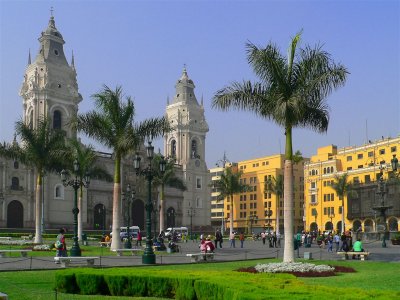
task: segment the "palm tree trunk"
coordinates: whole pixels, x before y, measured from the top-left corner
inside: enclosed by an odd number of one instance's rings
[[[38,244],[42,243],[41,221],[42,205],[42,180],[41,171],[39,170],[38,169],[36,181],[35,204],[36,202],[35,209],[35,236],[34,243]]]
[[[342,197],[344,196],[340,197],[342,202],[342,229],[341,227],[342,232],[345,232],[345,218],[344,203],[344,197]]]
[[[120,180],[120,170],[121,158],[117,153],[115,160],[114,180],[113,197],[113,208],[112,231],[112,238],[111,249],[121,249],[120,230],[120,217],[121,213],[120,204],[121,189]]]
[[[292,128],[287,125],[286,130],[285,160],[284,167],[284,229],[285,240],[284,247],[283,262],[289,263],[294,261],[294,249],[293,210],[294,207],[293,194],[294,189],[293,184],[293,167],[292,154],[293,156],[292,147]]]
[[[275,231],[278,233],[280,233],[279,227],[280,225],[280,208],[279,204],[280,202],[280,198],[278,195],[277,197],[276,214],[276,227]]]
[[[233,195],[230,195],[230,207],[231,205],[230,210],[231,213],[230,218],[230,236],[233,232],[233,225],[234,227],[233,222],[234,213],[233,204]]]
[[[79,192],[78,202],[78,206],[79,212],[77,216],[78,218],[78,241],[82,241],[82,206],[83,190],[83,186],[81,186]]]
[[[164,186],[163,184],[161,185],[160,198],[159,216],[159,223],[160,233],[164,231],[164,212],[165,208],[164,197]]]

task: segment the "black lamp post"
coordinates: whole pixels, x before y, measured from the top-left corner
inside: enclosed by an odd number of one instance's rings
[[[256,219],[257,221],[257,216],[255,215],[251,215],[249,216],[250,226],[250,234],[253,234],[253,224]]]
[[[268,228],[268,233],[270,232],[271,226],[270,222],[270,218],[272,215],[272,211],[273,210],[269,209],[265,211],[265,215],[268,219],[268,226],[267,224]]]
[[[151,184],[154,176],[154,172],[151,165],[154,154],[154,148],[149,140],[146,152],[149,163],[147,168],[142,170],[140,168],[140,163],[141,159],[137,153],[134,159],[134,165],[137,175],[141,175],[145,176],[148,182],[148,197],[146,207],[146,245],[142,259],[142,263],[147,264],[156,264],[156,258],[152,246],[152,241],[151,234],[152,236],[151,227],[151,216],[153,209],[153,204],[151,200]],[[164,173],[166,164],[165,160],[162,158],[159,166],[161,173]]]
[[[191,207],[190,207],[187,212],[187,214],[190,218],[190,239],[193,240],[193,225],[192,221],[193,215],[194,217],[196,212],[195,208]]]
[[[155,201],[153,204],[153,211],[152,211],[154,215],[154,225],[153,223],[154,232],[153,241],[156,242],[157,242],[157,233],[156,235],[157,229],[157,217],[160,207],[157,208],[157,204]]]
[[[131,205],[135,197],[135,189],[131,190],[131,188],[130,184],[128,184],[126,189],[126,193],[124,194],[125,198],[125,199],[128,203],[127,222],[127,239],[125,243],[125,248],[130,249],[132,248],[131,238],[130,229],[130,223],[131,209]]]
[[[90,178],[89,174],[85,174],[83,179],[79,174],[80,165],[78,161],[74,160],[73,164],[75,179],[69,179],[69,173],[65,170],[61,170],[61,178],[62,182],[65,187],[72,186],[74,190],[74,207],[72,211],[74,218],[73,227],[74,225],[74,230],[73,245],[70,251],[70,256],[81,256],[81,250],[79,246],[78,239],[78,222],[77,218],[79,211],[77,206],[78,194],[78,189],[82,186],[88,188],[90,183]]]

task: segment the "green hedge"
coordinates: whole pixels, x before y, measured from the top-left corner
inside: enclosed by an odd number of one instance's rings
[[[76,269],[61,270],[56,272],[55,288],[61,293],[75,293],[89,295],[99,294],[103,295],[170,298],[185,300],[245,300],[268,299],[324,299],[329,295],[336,299],[369,299],[373,298],[388,299],[394,299],[400,296],[400,292],[386,291],[374,291],[355,288],[341,288],[318,285],[307,285],[290,274],[252,274],[233,271],[193,270],[170,270],[139,268],[123,268],[103,269],[82,268]]]

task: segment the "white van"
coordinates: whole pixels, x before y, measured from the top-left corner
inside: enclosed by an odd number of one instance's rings
[[[130,226],[129,228],[129,232],[132,238],[136,239],[137,237],[139,231],[140,233],[140,230],[139,226]],[[128,227],[120,227],[120,238],[123,239],[128,237],[127,228]],[[110,236],[112,236],[112,232],[111,231]]]
[[[173,227],[171,228],[167,228],[165,231],[165,237],[167,237],[171,236],[173,232],[176,232],[178,236],[178,237],[182,237],[182,233],[183,234],[186,236],[188,236],[188,228],[186,227]]]

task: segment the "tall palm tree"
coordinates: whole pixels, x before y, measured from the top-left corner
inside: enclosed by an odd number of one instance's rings
[[[334,189],[337,195],[341,201],[342,205],[341,204],[342,210],[342,232],[345,232],[345,217],[344,200],[345,196],[347,196],[352,188],[352,184],[348,182],[348,173],[345,173],[341,175],[335,175],[335,179],[331,187]]]
[[[284,176],[280,174],[276,177],[272,176],[265,181],[264,186],[264,190],[269,193],[272,193],[276,195],[276,232],[280,233],[279,232],[280,220],[280,208],[279,204],[284,194]]]
[[[74,174],[80,179],[81,183],[86,174],[90,174],[90,179],[106,180],[104,181],[112,182],[113,178],[106,169],[96,164],[97,156],[92,146],[85,146],[79,141],[75,139],[69,140],[70,152],[70,156],[68,170],[73,171],[73,161],[76,159],[78,162],[80,167],[78,173],[80,174]],[[82,238],[82,206],[83,190],[83,186],[81,185],[79,190],[78,201],[78,208],[80,213],[78,215],[78,238],[81,242]]]
[[[120,237],[120,220],[121,210],[119,205],[121,193],[121,159],[129,153],[138,150],[140,145],[146,137],[150,139],[160,136],[167,130],[168,126],[165,118],[155,118],[147,119],[139,123],[134,123],[135,113],[134,101],[128,95],[124,101],[122,100],[123,96],[122,88],[118,86],[114,91],[104,85],[102,91],[93,95],[92,98],[94,99],[97,110],[89,112],[85,114],[79,115],[75,124],[78,130],[83,132],[88,136],[96,140],[111,149],[112,149],[114,158],[114,173],[112,233],[114,237]],[[121,248],[121,240],[113,237],[111,246],[112,250]]]
[[[230,235],[233,231],[234,205],[234,200],[233,202],[234,195],[245,191],[249,188],[247,185],[242,183],[240,179],[243,173],[242,171],[238,171],[234,172],[231,167],[227,167],[221,175],[220,179],[215,181],[213,184],[216,189],[220,192],[219,198],[228,200],[230,204]]]
[[[284,197],[285,244],[283,262],[294,262],[293,221],[293,166],[292,129],[298,127],[309,128],[318,132],[326,132],[328,127],[329,115],[326,99],[331,92],[344,84],[348,73],[345,67],[339,64],[335,64],[328,53],[322,50],[322,47],[318,45],[314,48],[308,47],[297,49],[301,34],[300,31],[291,41],[287,58],[281,53],[275,44],[270,43],[264,48],[259,48],[251,43],[247,43],[247,58],[255,73],[261,81],[253,83],[249,81],[237,82],[218,91],[213,98],[212,106],[225,111],[231,108],[250,111],[265,119],[271,120],[283,128],[286,138],[285,146]]]
[[[153,163],[153,169],[155,172],[153,179],[153,183],[155,187],[160,187],[160,193],[159,198],[160,202],[159,213],[159,218],[160,234],[164,229],[164,222],[165,200],[165,186],[172,187],[184,191],[187,189],[185,184],[183,180],[175,176],[175,161],[172,159],[167,160],[165,167],[165,172],[162,173],[159,168],[160,163],[163,158],[160,154],[154,156]]]
[[[14,143],[10,145],[3,145],[0,150],[0,155],[7,158],[13,158],[18,160],[22,163],[33,168],[36,175],[35,200],[35,236],[34,243],[42,243],[41,221],[42,215],[42,193],[43,177],[46,172],[60,171],[62,168],[62,163],[65,156],[65,147],[64,132],[60,130],[53,130],[50,125],[50,119],[44,118],[38,121],[37,128],[32,128],[30,124],[26,124],[22,121],[17,121],[15,128],[16,134],[20,137],[21,145]]]

